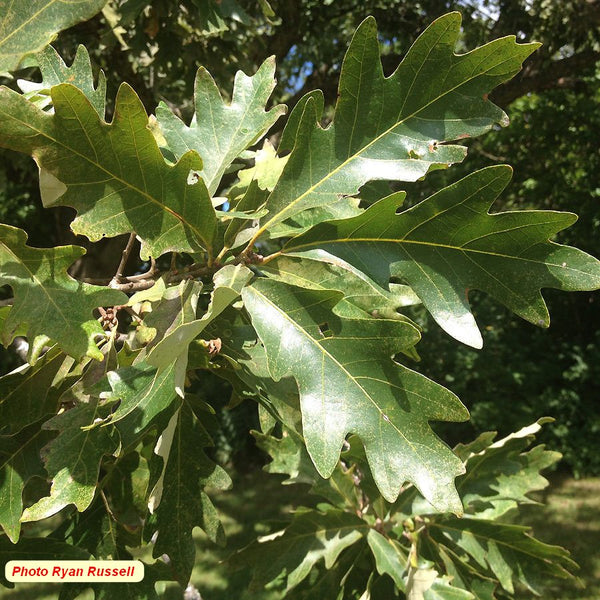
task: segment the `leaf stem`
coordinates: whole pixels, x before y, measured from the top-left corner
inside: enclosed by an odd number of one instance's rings
[[[230,250],[230,246],[225,245],[218,255],[215,260],[218,262],[222,261],[227,252]]]
[[[275,252],[270,255],[266,257],[264,257],[261,264],[264,264],[273,260],[277,258],[283,254],[283,250],[278,250],[280,251]]]

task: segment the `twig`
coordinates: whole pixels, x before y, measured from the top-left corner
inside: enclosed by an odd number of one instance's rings
[[[121,259],[116,272],[109,285],[113,283],[120,283],[123,277],[123,272],[132,250],[136,239],[136,233],[131,233],[126,246],[122,253]]]
[[[151,263],[149,270],[144,273],[136,275],[130,276],[123,279],[128,282],[137,281],[150,278],[154,276],[157,272],[155,259],[151,257],[150,259]]]

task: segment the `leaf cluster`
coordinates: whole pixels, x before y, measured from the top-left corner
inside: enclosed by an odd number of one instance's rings
[[[462,20],[452,12],[431,23],[390,76],[384,76],[375,21],[368,17],[356,31],[341,68],[339,94],[331,123],[323,126],[324,98],[318,90],[301,98],[289,116],[277,148],[265,136],[287,108],[267,105],[274,88],[274,61],[268,58],[254,75],[236,74],[230,101],[224,99],[209,72],[199,68],[195,81],[193,118],[184,120],[164,101],[150,118],[133,87],[122,83],[108,119],[104,74],[94,79],[88,54],[82,46],[69,67],[51,47],[36,55],[43,81],[21,83],[22,92],[0,87],[0,147],[32,156],[38,167],[43,206],[69,206],[77,212],[70,229],[92,242],[123,235],[124,249],[114,275],[90,282],[73,276],[73,264],[84,254],[82,247],[32,248],[21,229],[0,225],[0,283],[9,286],[14,296],[0,312],[3,344],[22,337],[28,343],[27,364],[1,378],[0,423],[2,553],[93,557],[128,558],[132,547],[150,545],[154,561],[137,598],[155,597],[154,581],[171,578],[186,586],[194,564],[193,528],[199,526],[216,543],[224,542],[223,528],[206,490],[230,486],[228,474],[209,456],[216,425],[210,399],[194,394],[194,379],[219,376],[231,382],[234,402],[257,401],[262,429],[256,440],[274,458],[268,469],[310,485],[328,503],[296,512],[289,527],[255,543],[236,560],[251,560],[256,586],[276,582],[307,597],[494,598],[513,594],[517,582],[535,591],[545,576],[568,577],[573,565],[563,550],[545,545],[499,519],[546,484],[538,473],[558,458],[540,447],[525,451],[540,424],[495,443],[489,433],[453,451],[433,432],[430,421],[461,422],[469,413],[454,393],[414,370],[421,332],[404,307],[420,304],[451,337],[478,349],[483,341],[469,304],[468,291],[476,288],[535,325],[547,326],[550,318],[540,289],[589,290],[600,288],[600,262],[579,250],[550,241],[576,219],[575,215],[550,211],[489,212],[492,204],[509,182],[511,170],[507,165],[478,170],[405,210],[405,193],[390,190],[462,161],[467,149],[459,142],[508,123],[506,114],[487,99],[491,90],[514,76],[537,46],[505,37],[466,53],[455,53]],[[59,514],[50,539],[29,537],[22,525]],[[202,3],[216,32],[235,3]],[[19,10],[10,17],[27,21]],[[98,585],[97,598],[109,593]]]

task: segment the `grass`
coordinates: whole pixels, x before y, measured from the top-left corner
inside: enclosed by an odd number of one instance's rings
[[[216,548],[199,529],[195,533],[197,556],[192,581],[201,593],[204,600],[279,600],[280,596],[270,591],[247,591],[250,574],[246,572],[233,572],[223,561],[235,549],[243,546],[265,531],[264,526],[258,525],[259,521],[282,519],[297,503],[307,503],[302,486],[280,486],[277,478],[258,471],[235,478],[234,490],[213,496],[221,515],[228,539],[228,548]],[[570,550],[573,558],[581,567],[579,574],[586,585],[585,589],[578,588],[572,581],[549,581],[543,596],[543,600],[600,600],[600,594],[600,478],[574,479],[560,475],[555,475],[549,488],[538,498],[545,506],[526,506],[521,509],[520,523],[531,526],[536,536],[545,542],[564,546]],[[40,584],[18,585],[14,590],[1,590],[0,595],[1,600],[57,600],[56,587]],[[169,584],[163,588],[163,597],[167,600],[182,600],[182,591],[177,585]],[[519,593],[518,600],[534,597]],[[89,600],[93,595],[80,597]]]
[[[531,526],[536,537],[547,543],[562,546],[570,551],[572,559],[581,567],[578,574],[586,588],[582,589],[569,581],[561,580],[549,581],[543,597],[546,600],[600,600],[600,478],[589,478],[578,480],[562,475],[552,478],[551,486],[538,498],[544,506],[525,506],[521,508],[520,523]]]

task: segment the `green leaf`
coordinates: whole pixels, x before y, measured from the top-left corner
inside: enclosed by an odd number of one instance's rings
[[[190,126],[186,126],[164,103],[159,104],[156,113],[161,129],[170,149],[178,159],[190,150],[195,150],[203,160],[202,168],[198,170],[211,196],[215,193],[225,171],[242,152],[262,137],[275,122],[286,110],[285,105],[278,105],[265,112],[265,106],[275,86],[275,60],[272,56],[264,62],[253,77],[249,77],[240,71],[236,73],[231,104],[225,103],[217,86],[210,74],[202,66],[198,70],[195,82],[195,113]]]
[[[142,435],[165,417],[166,412],[176,410],[180,403],[175,391],[175,376],[176,366],[173,362],[164,369],[160,370],[143,362],[107,373],[107,379],[112,391],[106,394],[110,400],[120,400],[119,404],[107,423],[109,429],[113,424],[119,430],[122,446],[127,447],[137,443]],[[170,418],[171,412],[165,418]]]
[[[361,509],[359,498],[362,494],[363,490],[357,486],[355,467],[346,468],[340,460],[329,479],[323,479],[316,470],[308,454],[303,440],[300,435],[292,430],[284,428],[281,439],[254,431],[250,431],[256,440],[257,446],[268,454],[273,460],[264,467],[265,472],[289,475],[282,485],[303,483],[312,485],[309,493],[323,497],[333,505],[341,508],[345,507],[353,511]]]
[[[139,98],[127,83],[121,86],[117,95],[113,120],[107,125],[100,117],[83,92],[69,84],[61,84],[50,89],[55,114],[46,114],[19,94],[0,87],[0,146],[33,155],[43,175],[55,182],[55,192],[43,198],[44,206],[69,205],[80,213],[71,225],[74,233],[86,235],[92,241],[135,231],[142,240],[141,256],[144,260],[171,251],[199,252],[203,248],[211,254],[216,225],[216,216],[203,180],[188,180],[191,169],[201,169],[201,160],[195,152],[187,152],[173,167],[166,163],[148,126],[148,117]]]
[[[396,215],[404,195],[393,195],[378,202],[358,217],[319,225],[285,245],[284,251],[294,253],[319,248],[348,262],[385,287],[391,276],[402,279],[412,288],[441,327],[458,340],[475,347],[482,347],[482,338],[469,307],[467,291],[473,288],[485,291],[526,320],[541,326],[549,326],[549,314],[540,290],[547,287],[565,290],[591,290],[600,287],[600,262],[580,250],[550,242],[548,238],[572,224],[576,218],[574,214],[549,211],[520,211],[489,214],[487,210],[511,179],[511,167],[501,165],[482,169],[447,187],[410,209]]]
[[[268,139],[264,139],[262,148],[257,150],[254,154],[254,166],[238,171],[237,175],[239,180],[227,193],[230,199],[234,200],[246,192],[252,182],[255,182],[260,190],[271,192],[275,186],[287,161],[287,157],[279,157]],[[239,210],[237,204],[235,210]]]
[[[380,575],[387,574],[391,577],[398,588],[402,591],[405,589],[404,574],[408,564],[408,555],[406,548],[402,548],[398,543],[393,540],[382,535],[374,529],[370,529],[367,536],[367,541],[375,559],[377,571]]]
[[[458,519],[449,517],[431,524],[428,530],[432,538],[440,545],[446,545],[463,555],[458,560],[466,560],[465,554],[473,560],[480,569],[489,570],[508,593],[514,594],[514,582],[518,581],[536,594],[540,594],[549,578],[573,579],[571,572],[578,567],[569,557],[569,553],[562,548],[542,543],[528,535],[529,528],[498,522],[468,518]]]
[[[12,372],[0,378],[0,436],[13,435],[28,425],[37,421],[45,416],[56,413],[60,396],[63,391],[65,371],[71,366],[73,360],[68,358],[56,348],[52,348],[32,366],[26,364]]]
[[[244,304],[266,349],[270,374],[275,381],[289,374],[296,379],[301,397],[303,431],[308,450],[320,474],[328,478],[336,466],[346,434],[352,432],[361,437],[374,478],[384,498],[394,502],[404,482],[413,482],[430,502],[441,509],[462,513],[462,506],[453,485],[454,477],[463,472],[462,462],[429,429],[428,420],[464,420],[468,415],[466,409],[451,392],[392,360],[392,356],[416,343],[420,337],[418,331],[408,323],[383,319],[369,320],[340,319],[331,310],[341,298],[341,293],[299,289],[274,281],[260,280],[242,291]]]
[[[150,564],[144,562],[144,579],[140,582],[133,584],[129,582],[117,583],[119,582],[98,583],[91,586],[94,590],[95,594],[94,600],[113,600],[117,598],[120,600],[159,600],[165,596],[159,596],[156,590],[156,583],[159,581],[165,581],[172,580],[172,574],[169,569],[168,566],[157,561]]]
[[[44,429],[59,431],[59,435],[44,449],[44,461],[47,472],[52,481],[50,495],[43,498],[24,511],[22,518],[24,522],[41,520],[55,514],[70,504],[74,504],[79,512],[83,511],[92,503],[97,487],[100,462],[105,455],[116,453],[119,446],[119,437],[113,428],[94,426],[97,419],[102,420],[107,416],[96,400],[87,404],[82,404],[55,417],[45,423]]]
[[[470,444],[460,446],[454,450],[461,458],[465,458],[466,474],[457,480],[457,487],[465,508],[472,518],[494,520],[521,504],[530,504],[535,502],[526,496],[531,492],[541,490],[548,486],[548,482],[539,472],[557,462],[561,459],[560,453],[545,450],[544,446],[538,446],[527,452],[523,452],[532,442],[536,433],[548,419],[541,419],[537,422],[493,443],[494,436],[483,434]]]
[[[177,325],[161,340],[151,350],[147,359],[148,363],[161,368],[165,367],[176,358],[181,360],[187,366],[187,353],[189,344],[203,332],[210,323],[239,297],[242,289],[253,276],[253,272],[243,265],[228,265],[216,272],[213,278],[214,289],[211,295],[211,301],[205,314],[200,319],[192,320]]]
[[[128,299],[122,292],[79,282],[69,276],[66,269],[86,252],[83,248],[76,246],[66,246],[40,249],[26,246],[27,234],[18,228],[0,224],[0,284],[10,284],[15,297],[15,303],[4,323],[1,341],[6,345],[11,342],[19,328],[25,327],[31,348],[35,345],[35,337],[47,336],[56,341],[65,352],[79,358],[84,354],[102,361],[102,354],[98,349],[94,340],[95,336],[104,333],[99,323],[92,315],[92,310],[99,306],[110,306],[122,304]]]
[[[319,561],[324,558],[326,569],[332,569],[343,550],[354,544],[366,535],[369,529],[369,525],[355,514],[335,509],[331,509],[326,512],[304,509],[295,514],[292,522],[284,531],[261,537],[232,558],[234,566],[247,565],[252,568],[251,590],[259,589],[279,577],[283,577],[285,582],[285,591],[288,592],[304,580]]]
[[[238,310],[228,309],[208,329],[221,336],[222,344],[220,356],[229,362],[230,368],[224,368],[214,371],[229,381],[236,393],[243,397],[254,396],[270,416],[284,424],[286,428],[301,436],[301,418],[298,388],[293,378],[285,377],[275,381],[271,378],[267,364],[267,354],[253,327],[245,323],[241,324],[242,320]]]
[[[50,88],[63,83],[70,83],[82,91],[95,109],[101,119],[105,117],[106,91],[106,78],[103,71],[99,72],[97,85],[95,83],[90,58],[87,50],[83,45],[79,45],[74,59],[71,65],[67,66],[59,54],[52,46],[48,46],[36,57],[42,76],[42,82],[33,82],[25,80],[18,80],[18,84],[26,97],[40,108],[45,109],[51,106]]]
[[[365,318],[369,316],[391,319],[407,319],[399,313],[398,309],[419,303],[419,299],[409,287],[392,284],[390,292],[382,288],[356,268],[332,255],[317,250],[300,257],[283,255],[261,266],[261,271],[273,278],[302,288],[320,290],[337,290],[345,294],[333,311],[340,316],[352,318]]]
[[[206,486],[222,489],[230,488],[231,480],[223,469],[206,456],[204,447],[212,445],[210,436],[185,401],[183,406],[174,416],[161,438],[159,454],[165,462],[161,477],[152,495],[152,509],[157,515],[158,534],[153,553],[156,558],[167,553],[178,581],[184,586],[188,583],[195,560],[195,548],[192,532],[194,527],[200,526],[212,541],[224,544],[224,533],[215,508],[204,490]]]
[[[89,19],[101,10],[107,0],[78,0],[74,2],[67,0],[32,0],[27,2],[1,2],[0,7],[0,72],[13,70],[17,69],[22,58],[27,54],[39,51],[51,41],[59,31],[66,29],[79,22]]]
[[[306,483],[312,484],[318,476],[302,441],[297,439],[296,435],[286,430],[280,439],[276,437],[255,431],[251,431],[258,447],[269,455],[273,459],[264,468],[265,472],[288,475],[288,479],[281,483],[285,484]]]
[[[87,403],[91,400],[95,393],[95,386],[106,376],[107,372],[116,368],[118,363],[117,353],[114,344],[114,338],[112,335],[107,342],[100,349],[104,358],[104,361],[89,360],[75,368],[71,377],[69,377],[69,384],[73,379],[77,379],[73,385],[65,390],[60,396],[59,401],[63,406],[75,405],[79,403]]]
[[[484,599],[475,596],[468,591],[451,585],[450,581],[446,578],[437,578],[429,589],[424,593],[423,598],[425,600],[482,600]]]
[[[261,232],[309,208],[326,205],[339,198],[357,194],[361,186],[372,180],[415,181],[431,170],[461,161],[467,152],[464,147],[442,142],[483,134],[496,123],[506,124],[507,116],[484,98],[488,92],[517,73],[523,60],[536,48],[537,44],[516,44],[513,36],[497,40],[466,54],[456,55],[453,51],[460,33],[461,18],[457,12],[438,18],[417,40],[393,75],[385,79],[381,65],[375,20],[367,18],[356,31],[342,66],[338,100],[332,125],[323,130],[317,122],[322,116],[314,98],[308,98],[297,130],[294,147],[282,175],[267,204],[270,213],[262,222]]]
[[[23,508],[22,493],[25,486],[32,477],[45,477],[46,473],[40,458],[40,451],[54,436],[51,432],[40,430],[40,423],[22,429],[18,434],[11,436],[0,436],[0,471],[2,475],[0,479],[0,525],[14,544],[19,540],[21,526],[20,521]]]
[[[229,24],[233,21],[245,24],[249,24],[249,17],[236,0],[193,0],[193,4],[197,7],[198,11],[199,27],[201,33],[207,35],[213,35],[221,33],[229,29]]]
[[[150,354],[161,355],[160,351],[154,352],[156,346],[162,344],[166,337],[171,337],[173,333],[178,331],[180,327],[195,320],[198,300],[202,285],[199,281],[183,281],[177,286],[164,289],[158,301],[153,307],[151,312],[145,317],[143,327],[154,333],[153,338],[142,351],[136,360],[136,364],[143,360],[150,364],[154,364],[150,359]],[[172,354],[162,355],[163,360],[155,364],[161,373],[165,368],[172,371],[175,391],[183,398],[184,393],[187,363],[187,346],[182,348],[178,347]],[[155,287],[163,288],[160,281],[147,291],[150,296]]]

